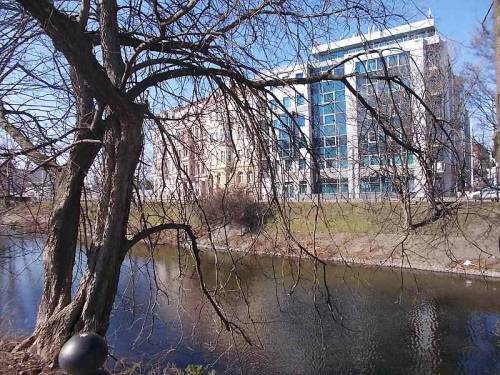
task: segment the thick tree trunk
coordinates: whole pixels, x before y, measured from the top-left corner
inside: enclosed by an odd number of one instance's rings
[[[71,302],[64,296],[63,301],[50,310],[40,310],[32,346],[45,360],[55,362],[61,347],[74,333],[92,331],[105,335],[107,329],[118,283],[121,265],[126,254],[127,246],[126,230],[133,188],[132,184],[135,171],[141,153],[143,141],[142,122],[137,117],[124,123],[115,118],[108,122],[104,143],[105,163],[103,174],[104,184],[100,199],[93,242],[89,250],[87,270],[81,280],[78,291]],[[46,271],[47,278],[57,278],[57,273],[60,268],[54,266]]]

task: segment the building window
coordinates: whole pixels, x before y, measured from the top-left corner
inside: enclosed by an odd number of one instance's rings
[[[247,183],[249,184],[253,183],[253,173],[251,172],[247,172]]]
[[[296,120],[297,125],[300,127],[304,127],[305,125],[305,117],[302,115],[298,115],[295,120]]]
[[[301,181],[300,180],[299,187],[299,194],[307,194],[307,181],[305,180]]]
[[[289,108],[291,105],[291,98],[289,97],[284,97],[283,100],[283,104],[285,108]]]
[[[297,78],[303,78],[304,76],[304,75],[301,71],[300,73],[296,73],[295,76]]]
[[[297,106],[304,105],[305,103],[305,99],[304,95],[300,94],[297,94],[296,99],[296,104]]]
[[[305,170],[306,166],[306,159],[302,158],[300,159],[299,160],[299,170]]]
[[[322,194],[340,195],[344,196],[348,194],[348,182],[347,178],[343,178],[339,179],[320,179],[319,189]]]
[[[373,177],[366,177],[361,179],[360,185],[360,189],[362,193],[376,193],[380,192],[381,188],[380,183],[380,179],[377,175]]]
[[[290,159],[286,159],[285,162],[285,171],[291,171],[292,167],[292,160]]]
[[[241,172],[238,172],[237,177],[237,184],[241,184],[243,181],[243,172],[239,171]]]
[[[367,137],[368,139],[368,143],[371,144],[375,144],[377,140],[376,137],[376,133],[373,131],[369,131]]]

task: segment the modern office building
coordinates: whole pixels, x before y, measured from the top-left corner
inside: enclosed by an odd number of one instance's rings
[[[470,147],[469,124],[460,81],[453,73],[446,43],[436,31],[433,18],[386,30],[371,30],[365,34],[314,47],[310,64],[279,69],[274,72],[281,78],[315,76],[325,72],[347,77],[346,84],[333,80],[307,85],[299,85],[275,89],[270,99],[274,110],[274,121],[284,173],[289,177],[283,187],[288,196],[301,199],[314,194],[321,194],[325,197],[362,198],[395,195],[403,184],[413,196],[423,196],[426,178],[431,178],[439,194],[450,195],[465,187],[469,179],[465,173],[470,164],[467,151]],[[424,152],[425,157],[418,158],[414,152],[408,151],[408,145]],[[399,81],[411,89],[411,93],[398,83]],[[386,77],[397,77],[392,83]]]
[[[309,77],[329,72],[346,80],[326,80],[313,84],[289,85],[272,89],[268,99],[269,105],[260,109],[264,120],[272,123],[270,147],[276,153],[276,177],[273,182],[283,194],[293,199],[306,200],[319,194],[325,198],[369,198],[395,195],[404,187],[414,196],[424,196],[425,183],[430,179],[440,195],[454,194],[467,186],[466,170],[470,168],[470,136],[468,116],[464,106],[463,87],[459,78],[454,75],[446,42],[436,31],[433,18],[389,29],[369,31],[364,34],[313,47],[309,63],[274,69],[271,74],[280,78]],[[231,183],[252,187],[258,195],[269,190],[270,181],[257,146],[244,125],[247,119],[239,113],[223,117],[217,107],[220,101],[213,100],[198,104],[210,108],[203,117],[189,118],[190,108],[178,108],[169,112],[172,118],[182,114],[184,120],[176,123],[177,146],[184,142],[176,168],[164,147],[155,147],[156,181],[160,181],[161,164],[163,166],[163,179],[171,190],[183,183],[182,175],[190,175],[196,183],[195,191],[202,195]],[[420,157],[412,149],[421,151]],[[239,162],[233,163],[236,154]]]

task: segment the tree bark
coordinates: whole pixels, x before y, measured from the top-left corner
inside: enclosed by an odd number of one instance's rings
[[[65,269],[66,278],[70,276],[74,261],[74,251],[60,256],[65,263],[52,257],[47,259],[46,275],[53,290],[46,290],[44,294],[55,297],[42,304],[47,308],[40,309],[32,347],[44,359],[55,363],[61,347],[71,336],[79,332],[92,331],[104,335],[107,329],[119,279],[121,265],[128,249],[126,233],[133,187],[133,177],[141,154],[143,142],[142,125],[142,116],[137,115],[125,122],[119,120],[115,115],[110,115],[104,140],[105,165],[103,169],[104,186],[100,197],[95,232],[89,251],[86,270],[75,296],[71,302],[71,278],[62,282],[63,287],[56,291],[54,285],[59,286],[58,273]],[[78,224],[71,221],[73,231],[65,236],[72,240],[78,230]],[[54,245],[49,245],[46,252],[51,256],[55,254]],[[68,245],[74,250],[74,243],[68,238]],[[71,200],[75,207],[79,204],[74,193],[75,201]],[[57,227],[55,221],[52,226]],[[62,237],[60,232],[58,238]]]

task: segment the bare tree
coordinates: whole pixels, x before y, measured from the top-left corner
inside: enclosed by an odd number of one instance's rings
[[[74,1],[20,0],[1,2],[2,21],[1,88],[1,127],[19,146],[3,156],[24,155],[53,176],[56,188],[43,257],[45,280],[35,331],[20,347],[30,348],[48,361],[54,361],[61,347],[71,335],[85,330],[106,334],[116,292],[122,263],[133,245],[165,230],[184,232],[194,258],[201,289],[219,316],[223,329],[246,333],[227,317],[217,301],[217,291],[208,290],[202,274],[196,232],[184,216],[189,214],[181,204],[184,215],[170,215],[162,204],[162,222],[152,225],[147,219],[136,184],[143,160],[145,143],[154,127],[165,144],[185,143],[197,150],[191,136],[176,133],[175,124],[187,116],[198,117],[207,106],[197,105],[211,96],[223,104],[226,123],[238,113],[245,119],[243,130],[252,142],[259,162],[268,166],[271,202],[280,203],[273,148],[276,140],[257,103],[266,103],[273,87],[330,80],[343,83],[377,123],[383,136],[404,150],[414,153],[432,168],[434,161],[397,126],[352,85],[349,77],[333,69],[308,77],[282,78],[273,73],[262,73],[279,62],[300,60],[308,45],[330,36],[334,27],[339,31],[370,23],[384,27],[395,14],[385,1],[355,1],[313,2],[268,0],[244,2],[190,0],[185,2],[90,0]],[[89,226],[87,210],[82,206],[92,167],[100,173],[96,214]],[[86,234],[87,266],[76,293],[72,293],[77,242],[82,231]],[[426,98],[411,90],[400,78],[384,71],[377,79],[399,86],[408,95],[423,104]],[[182,105],[195,105],[197,113],[182,113],[180,118],[161,116],[162,109]],[[323,267],[324,262],[290,236],[291,242]],[[190,175],[175,152],[172,166],[186,176]],[[281,204],[274,205],[288,232],[286,208]],[[234,130],[229,124],[225,141],[234,143]],[[137,208],[138,222],[132,223],[131,206]],[[429,195],[429,204],[434,205],[437,197]],[[290,46],[290,54],[279,47]],[[432,109],[426,109],[426,116],[433,115]],[[185,183],[193,190],[189,177]],[[440,216],[437,207],[432,217]]]
[[[497,60],[498,52],[497,43],[497,38],[494,27],[497,21],[498,15],[497,4],[495,1],[481,24],[475,32],[472,41],[472,46],[477,61],[473,63],[467,63],[463,71],[466,85],[466,94],[467,104],[473,118],[477,121],[478,129],[487,135],[487,137],[476,137],[476,140],[482,139],[486,141],[484,146],[491,149],[490,144],[490,139],[493,138],[493,150],[498,150],[498,129],[497,106],[498,102],[497,88],[498,64]]]

